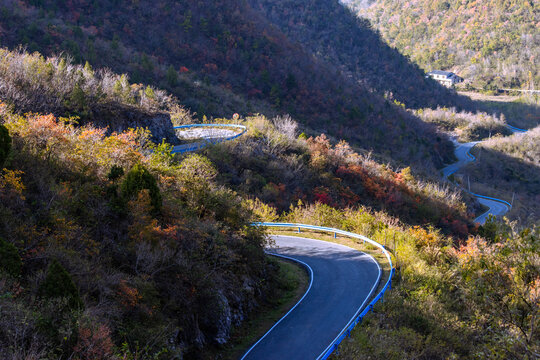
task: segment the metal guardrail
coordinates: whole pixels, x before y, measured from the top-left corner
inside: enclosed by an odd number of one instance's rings
[[[492,200],[497,202],[502,203],[506,205],[510,208],[512,208],[512,204],[504,200],[491,197],[478,194],[471,192],[470,193],[470,194],[476,197],[477,197],[485,199]]]
[[[184,125],[173,127],[174,130],[180,129],[199,128],[203,127],[214,128],[225,127],[239,129],[241,130],[241,132],[232,136],[220,138],[207,139],[194,143],[185,145],[175,146],[171,152],[172,153],[182,153],[194,151],[201,149],[209,145],[220,143],[226,141],[232,140],[237,138],[244,134],[247,130],[246,126],[242,125],[234,124],[191,124],[189,125]]]
[[[335,239],[339,233],[340,235],[362,240],[382,250],[383,254],[385,255],[391,267],[390,276],[382,289],[368,305],[364,309],[360,314],[356,314],[354,318],[349,322],[334,341],[330,344],[325,352],[318,357],[318,360],[325,360],[337,349],[339,345],[346,337],[350,336],[351,332],[356,325],[359,324],[369,311],[373,309],[374,305],[380,300],[382,300],[385,292],[391,289],[392,278],[395,272],[390,255],[384,246],[370,239],[365,236],[337,229],[333,228],[293,223],[276,223],[258,222],[256,223],[252,223],[253,226],[289,228],[297,228],[299,233],[303,229],[322,231],[333,233]]]
[[[515,131],[516,132],[523,133],[528,131],[525,129],[518,128],[508,124],[506,126],[511,130]]]

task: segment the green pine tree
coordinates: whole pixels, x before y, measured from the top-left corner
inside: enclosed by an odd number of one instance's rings
[[[69,97],[65,102],[65,106],[70,110],[77,113],[81,118],[86,118],[89,114],[90,108],[87,101],[87,96],[82,88],[78,82],[74,87]]]
[[[22,266],[22,261],[19,255],[17,248],[12,244],[0,238],[0,272],[4,272],[12,276],[16,277],[20,275]]]
[[[117,97],[122,98],[123,96],[123,87],[121,82],[119,81],[121,80],[117,80],[114,84],[113,87],[113,92]]]
[[[66,61],[64,58],[61,58],[58,64],[58,72],[61,73],[65,71],[67,66]]]
[[[145,96],[149,98],[155,100],[156,97],[155,94],[154,90],[149,86],[147,86],[145,90]]]
[[[89,77],[93,77],[94,76],[94,72],[89,62],[87,60],[84,67],[84,71]]]
[[[169,86],[174,87],[177,85],[178,81],[178,75],[176,71],[172,65],[170,65],[167,71],[166,78],[169,85]]]
[[[149,190],[150,199],[155,214],[158,214],[161,209],[162,203],[162,197],[156,180],[148,170],[142,164],[136,164],[127,174],[121,186],[121,192],[123,197],[127,199],[135,197],[141,190],[145,189]]]
[[[39,294],[46,298],[67,298],[70,308],[79,308],[83,305],[79,295],[79,293],[70,275],[67,271],[57,260],[53,259],[48,268],[46,277],[39,289]]]

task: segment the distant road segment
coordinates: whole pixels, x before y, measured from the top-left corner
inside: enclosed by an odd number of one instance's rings
[[[210,145],[232,140],[242,136],[247,130],[246,126],[234,124],[191,124],[172,127],[177,131],[184,133],[182,137],[186,139],[200,139],[199,141],[180,145],[174,146],[171,153],[183,153],[196,151]]]
[[[479,142],[459,143],[455,140],[455,154],[458,159],[458,161],[454,163],[449,165],[442,170],[444,178],[447,178],[469,162],[472,162],[476,159],[470,155],[470,150]]]
[[[510,210],[510,206],[502,202],[488,199],[481,198],[477,197],[478,201],[483,205],[488,207],[490,209],[475,219],[475,222],[482,224],[484,224],[490,214],[498,216],[504,215],[506,213]]]
[[[468,163],[475,161],[477,159],[469,152],[476,144],[480,143],[480,141],[461,143],[454,141],[455,147],[455,154],[459,161],[449,165],[442,169],[443,176],[447,178]],[[510,209],[512,206],[503,200],[492,198],[486,198],[481,195],[471,193],[481,204],[490,208],[486,212],[476,218],[475,222],[482,224],[484,224],[489,215],[500,216],[505,215]],[[507,126],[514,134],[519,133],[524,133],[528,130],[521,129],[508,125]]]

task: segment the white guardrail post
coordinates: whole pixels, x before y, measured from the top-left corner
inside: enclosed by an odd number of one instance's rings
[[[357,234],[333,228],[293,223],[283,223],[261,222],[251,223],[252,226],[287,228],[297,228],[299,233],[304,229],[322,231],[333,233],[335,239],[338,234],[344,236],[362,240],[372,245],[382,250],[383,254],[386,256],[391,268],[389,277],[383,288],[358,316],[353,319],[344,329],[334,342],[333,344],[330,344],[329,349],[319,359],[323,360],[328,358],[338,347],[345,337],[350,336],[351,332],[356,325],[361,322],[364,316],[371,310],[378,301],[383,299],[383,296],[386,291],[391,289],[391,283],[395,270],[389,253],[384,246],[362,235]]]

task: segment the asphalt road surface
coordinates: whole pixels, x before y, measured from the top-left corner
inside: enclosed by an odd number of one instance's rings
[[[497,215],[503,215],[510,210],[509,206],[501,202],[496,201],[482,198],[477,198],[480,203],[488,207],[490,209],[475,219],[475,221],[479,223],[484,224],[487,218],[490,214]],[[517,128],[510,125],[506,126],[515,134],[525,133],[527,130]]]
[[[455,141],[453,142],[456,146],[455,150],[455,154],[458,159],[458,161],[442,169],[443,175],[446,179],[448,177],[457,171],[463,166],[470,162],[475,161],[473,157],[468,154],[471,148],[480,142],[459,143]],[[506,214],[509,210],[509,206],[501,202],[482,198],[475,196],[479,202],[490,209],[475,219],[476,223],[484,224],[488,216],[491,214],[495,216],[500,216]]]
[[[473,158],[467,155],[471,148],[475,146],[478,142],[459,143],[456,141],[454,141],[455,146],[455,154],[458,159],[458,161],[443,168],[443,175],[445,178],[449,176],[457,171],[462,167],[468,163],[474,161]]]
[[[199,141],[173,146],[172,153],[180,153],[194,151],[201,149],[209,145],[218,143],[232,139],[241,135],[245,132],[245,128],[240,125],[215,124],[216,128],[210,127],[201,127],[176,129],[176,134],[179,139],[190,140],[194,140],[199,139]],[[242,129],[244,129],[244,132],[239,132],[235,130],[219,128],[219,126],[230,126]],[[199,125],[197,123],[193,126]]]
[[[477,197],[478,201],[490,209],[475,219],[475,222],[482,224],[484,224],[487,218],[490,214],[498,216],[504,214],[509,211],[509,206],[503,203],[496,201]]]
[[[312,284],[302,300],[249,350],[241,359],[252,360],[314,360],[321,356],[346,326],[364,307],[378,284],[381,274],[380,267],[371,256],[348,247],[333,243],[317,240],[285,236],[272,236],[277,246],[268,252],[299,260],[309,266],[313,273]]]

